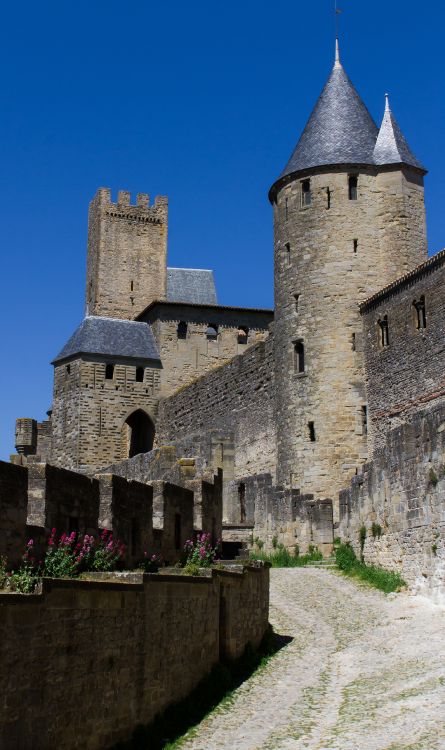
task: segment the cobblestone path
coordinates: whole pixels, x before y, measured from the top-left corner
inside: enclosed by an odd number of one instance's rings
[[[445,608],[439,608],[425,600],[405,594],[386,596],[377,591],[362,587],[334,573],[307,569],[275,569],[271,571],[271,621],[277,633],[290,636],[294,639],[270,660],[267,665],[237,690],[231,702],[218,708],[198,726],[179,747],[187,750],[445,750]]]

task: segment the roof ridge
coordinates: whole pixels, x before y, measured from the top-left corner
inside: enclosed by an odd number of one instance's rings
[[[381,289],[359,304],[359,309],[361,311],[405,282],[426,270],[438,261],[445,260],[445,248],[444,248],[428,258],[420,264],[404,275],[400,277]]]

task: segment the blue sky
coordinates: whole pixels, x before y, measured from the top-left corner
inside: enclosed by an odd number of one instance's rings
[[[0,43],[2,177],[0,211],[2,265],[0,304],[2,334],[0,457],[6,459],[12,450],[15,416],[43,418],[51,402],[52,368],[49,363],[83,317],[85,261],[88,202],[98,187],[169,195],[169,265],[214,268],[221,304],[273,306],[272,217],[266,193],[289,156],[332,66],[334,42],[333,1],[263,0],[164,2],[102,0],[23,3],[3,6]],[[339,0],[342,62],[378,124],[383,114],[384,92],[390,91],[392,108],[414,152],[429,169],[426,185],[430,253],[445,245],[442,217],[445,200],[445,127],[443,35],[445,4],[376,0],[366,3]]]

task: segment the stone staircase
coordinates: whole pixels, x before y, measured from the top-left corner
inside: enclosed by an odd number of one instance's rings
[[[326,569],[335,568],[337,567],[335,557],[330,557],[328,558],[323,558],[322,560],[314,561],[307,563],[306,567],[312,567]]]

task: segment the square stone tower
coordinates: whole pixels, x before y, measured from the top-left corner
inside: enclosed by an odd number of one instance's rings
[[[128,319],[132,319],[152,301],[166,299],[167,230],[168,226],[168,201],[166,196],[157,196],[153,206],[149,206],[149,195],[137,194],[136,205],[131,205],[129,191],[119,191],[117,203],[111,203],[110,189],[100,188],[90,204],[89,213],[86,299],[86,314],[92,315]]]

